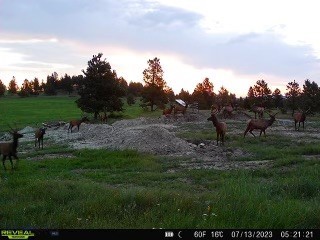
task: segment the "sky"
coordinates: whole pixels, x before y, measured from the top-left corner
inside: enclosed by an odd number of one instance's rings
[[[278,87],[284,95],[286,91],[286,85],[294,80],[299,83],[301,89],[306,78],[320,85],[319,79],[320,35],[318,5],[316,0],[308,0],[302,1],[290,0],[240,0],[95,0],[0,0],[0,78],[5,85],[15,76],[19,86],[25,78],[30,81],[37,77],[40,81],[56,71],[61,78],[65,73],[71,76],[81,74],[93,56],[101,53],[119,77],[125,78],[127,82],[143,82],[143,70],[147,68],[149,59],[159,58],[164,72],[164,81],[178,94],[182,88],[192,93],[197,84],[208,78],[213,83],[216,94],[222,86],[238,97],[247,95],[248,89],[261,79],[265,80],[272,92]]]

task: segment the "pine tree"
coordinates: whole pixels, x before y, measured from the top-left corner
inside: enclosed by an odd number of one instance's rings
[[[123,104],[120,98],[125,95],[125,91],[118,80],[116,72],[111,70],[111,65],[105,60],[107,59],[102,60],[102,53],[97,54],[99,55],[94,55],[92,59],[88,62],[88,66],[86,71],[82,70],[85,76],[78,84],[78,91],[80,98],[76,102],[79,108],[83,111],[89,113],[93,113],[96,120],[99,112],[107,112],[122,111]]]
[[[287,93],[285,95],[287,99],[288,105],[292,110],[292,115],[294,114],[294,110],[297,108],[298,96],[299,98],[301,94],[301,90],[298,83],[294,80],[293,82],[289,82],[286,86]]]
[[[164,106],[168,101],[168,97],[166,93],[166,89],[168,89],[167,85],[163,78],[163,71],[160,62],[160,58],[159,60],[157,57],[152,60],[148,60],[148,68],[143,71],[143,79],[145,83],[144,87],[142,91],[142,102],[141,106],[144,107],[151,107],[151,111],[154,111],[154,106]]]
[[[18,88],[15,77],[13,76],[12,80],[10,80],[8,87],[8,92],[11,94],[16,94],[18,89]]]

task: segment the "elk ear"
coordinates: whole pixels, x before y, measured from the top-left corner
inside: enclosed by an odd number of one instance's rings
[[[218,111],[219,110],[215,109],[211,112],[211,115],[214,115],[218,113]]]

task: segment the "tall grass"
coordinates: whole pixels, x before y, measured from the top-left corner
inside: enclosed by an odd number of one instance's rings
[[[0,216],[0,228],[169,228],[320,228],[320,205],[320,184],[318,177],[320,166],[316,161],[301,162],[299,166],[284,174],[281,168],[276,167],[271,170],[264,169],[255,171],[243,170],[224,171],[208,170],[191,170],[178,169],[175,173],[167,169],[173,166],[169,160],[139,153],[135,151],[81,150],[72,152],[73,158],[48,159],[44,156],[42,160],[24,160],[25,154],[20,161],[18,170],[1,172],[0,189],[0,202],[3,207]]]

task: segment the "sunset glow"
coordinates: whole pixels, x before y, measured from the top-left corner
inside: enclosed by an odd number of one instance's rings
[[[302,85],[306,78],[319,83],[320,34],[316,24],[320,20],[317,12],[316,1],[303,2],[299,1],[229,1],[200,0],[194,1],[170,0],[149,1],[145,0],[113,1],[112,0],[94,1],[76,0],[71,2],[63,1],[41,1],[31,0],[27,2],[12,0],[1,2],[0,17],[0,78],[6,85],[14,75],[19,85],[26,79],[31,80],[36,77],[44,80],[55,71],[61,76],[82,74],[81,70],[87,68],[87,62],[100,51],[114,70],[128,82],[143,82],[142,72],[147,66],[147,61],[156,57],[160,59],[164,73],[164,78],[168,85],[178,94],[182,88],[192,93],[197,83],[208,77],[213,84],[216,93],[222,86],[238,96],[246,96],[248,90],[257,80],[264,79],[272,91],[278,87],[284,94],[288,82],[295,80]]]

